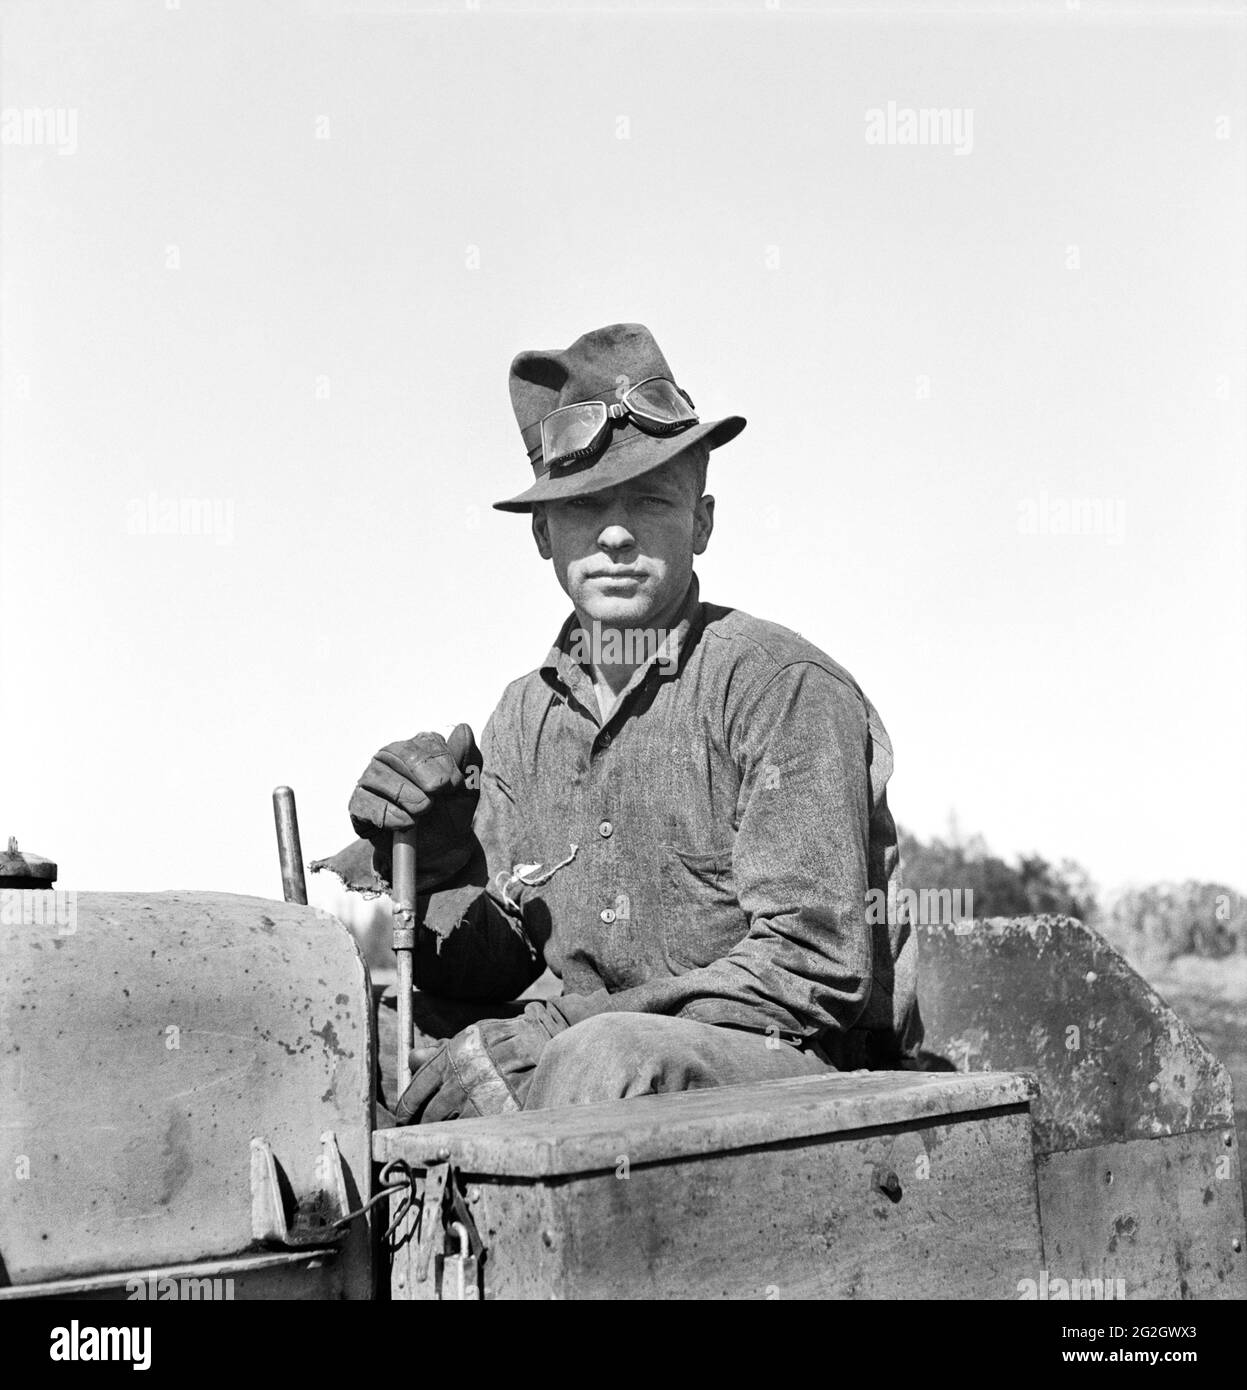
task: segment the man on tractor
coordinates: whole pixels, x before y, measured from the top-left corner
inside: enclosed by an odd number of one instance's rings
[[[869,903],[893,900],[899,848],[885,793],[893,756],[882,721],[851,676],[815,646],[782,626],[702,601],[693,564],[712,539],[715,498],[704,494],[709,453],[744,429],[739,415],[704,422],[645,327],[620,323],[590,332],[562,351],[523,351],[510,366],[510,397],[535,478],[529,489],[495,507],[531,516],[533,540],[574,607],[541,666],[508,686],[484,730],[479,752],[469,726],[388,744],[371,759],[349,800],[352,825],[363,841],[330,862],[352,886],[388,887],[393,832],[415,825],[422,923],[417,932],[415,976],[421,996],[477,1003],[479,1021],[412,1053],[413,1078],[402,1096],[385,1095],[398,1123],[450,1119],[820,1073],[832,1067],[898,1066],[920,1046],[914,938],[895,910],[869,911]],[[558,997],[511,1004],[548,967],[563,983]]]

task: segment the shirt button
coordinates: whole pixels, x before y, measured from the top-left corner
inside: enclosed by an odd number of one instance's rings
[[[603,820],[598,827],[599,835],[603,838],[609,838],[613,832],[613,823],[609,820]]]
[[[600,918],[602,922],[609,925],[613,923],[616,919],[616,913],[614,909],[607,908],[600,911]]]
[[[607,731],[601,734],[600,740],[604,747],[610,744],[612,740],[612,736],[611,732]]]

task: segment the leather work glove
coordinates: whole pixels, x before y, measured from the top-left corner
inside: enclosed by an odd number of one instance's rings
[[[472,824],[479,798],[480,774],[483,760],[470,725],[461,722],[447,739],[434,732],[421,732],[411,739],[388,744],[375,754],[353,790],[348,809],[355,833],[372,843],[375,872],[388,883],[391,877],[391,852],[393,831],[417,826],[416,866],[422,880],[440,881],[452,875],[466,864],[472,852]]]
[[[395,1120],[401,1125],[507,1113],[522,1110],[538,1060],[547,1042],[577,1021],[582,1011],[577,1005],[578,995],[531,1003],[518,1017],[480,1021],[434,1047],[415,1048],[410,1055],[412,1068],[418,1068],[394,1110]]]

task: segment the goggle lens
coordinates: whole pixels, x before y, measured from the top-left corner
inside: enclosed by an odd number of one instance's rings
[[[543,459],[547,468],[575,460],[591,452],[596,446],[606,426],[608,418],[608,407],[602,402],[591,401],[571,405],[554,411],[543,420],[541,430]]]
[[[698,418],[690,403],[672,382],[664,378],[654,378],[638,384],[623,395],[623,403],[632,415],[642,417],[647,423],[676,427],[688,423],[696,423]]]

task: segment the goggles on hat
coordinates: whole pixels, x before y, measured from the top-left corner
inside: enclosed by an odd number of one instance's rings
[[[580,402],[555,409],[541,421],[541,443],[544,468],[548,471],[592,455],[601,449],[613,422],[628,418],[644,432],[657,435],[670,435],[699,422],[691,398],[667,378],[655,376],[647,379],[630,388],[612,405],[598,399]]]

